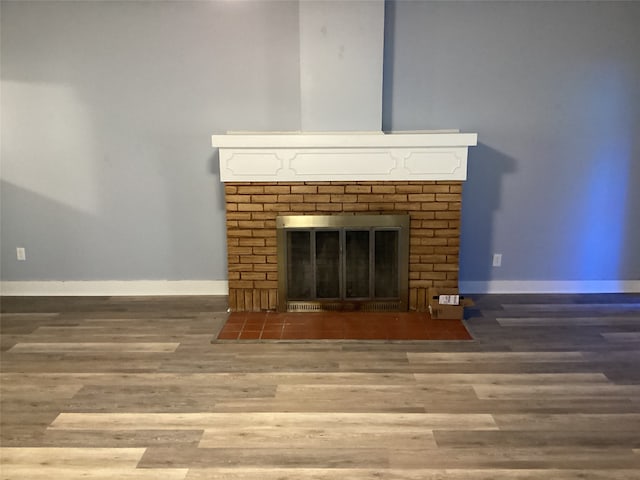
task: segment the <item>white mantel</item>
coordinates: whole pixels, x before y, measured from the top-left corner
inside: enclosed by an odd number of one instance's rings
[[[429,181],[466,181],[468,147],[477,145],[477,134],[447,130],[443,131],[386,133],[380,132],[300,133],[290,132],[232,133],[212,136],[212,143],[219,151],[221,182],[281,182],[304,181],[402,181],[406,180]]]

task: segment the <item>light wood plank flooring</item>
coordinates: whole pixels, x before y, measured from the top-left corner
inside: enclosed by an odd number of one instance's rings
[[[135,298],[2,298],[0,479],[89,479],[373,480],[640,479],[640,294],[623,295],[584,295],[474,296],[476,305],[465,322],[474,341],[387,342],[353,341],[210,343],[227,319],[225,297]]]

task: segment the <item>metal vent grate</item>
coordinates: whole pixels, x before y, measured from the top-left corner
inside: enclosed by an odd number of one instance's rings
[[[400,301],[382,301],[354,303],[348,302],[325,302],[303,301],[288,301],[286,304],[286,312],[313,312],[336,311],[351,311],[374,312],[394,312],[403,311],[402,305]]]
[[[386,312],[401,311],[401,305],[399,301],[393,301],[391,302],[368,302],[362,305],[361,311],[372,312]]]
[[[325,303],[305,301],[288,301],[287,304],[287,312],[310,312],[319,311],[317,312],[326,311],[338,311],[343,310],[344,307],[339,303]]]

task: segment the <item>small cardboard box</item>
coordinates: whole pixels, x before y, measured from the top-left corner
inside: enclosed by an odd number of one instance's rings
[[[438,288],[432,287],[428,289],[428,307],[430,315],[434,319],[464,319],[464,307],[474,305],[471,299],[460,296],[457,288]],[[458,296],[458,304],[451,304],[452,301],[456,301],[454,296]]]

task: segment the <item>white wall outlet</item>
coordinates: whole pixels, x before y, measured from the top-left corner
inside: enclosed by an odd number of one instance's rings
[[[26,253],[25,248],[21,247],[17,247],[16,251],[17,253],[17,260],[21,261],[25,261],[26,259]]]
[[[501,266],[502,258],[502,254],[498,253],[494,253],[493,258],[493,264],[492,262],[493,267],[499,267]]]

